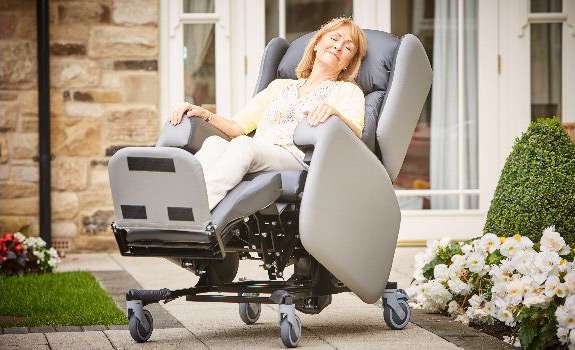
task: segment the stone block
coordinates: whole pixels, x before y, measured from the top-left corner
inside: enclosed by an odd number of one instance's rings
[[[7,89],[25,89],[34,87],[36,80],[36,51],[34,43],[30,41],[16,40],[12,41],[0,41],[0,88]]]
[[[159,5],[157,0],[123,0],[121,1],[115,1],[112,10],[112,18],[114,23],[129,25],[146,25],[151,24],[155,25],[158,23],[159,13]]]
[[[84,209],[93,208],[112,208],[113,205],[111,193],[109,187],[98,190],[91,190],[80,192],[78,193],[79,201],[79,206]]]
[[[0,164],[0,180],[2,180],[4,181],[9,179],[11,168],[8,164]]]
[[[0,131],[14,130],[16,128],[18,116],[20,111],[19,104],[16,102],[4,102],[0,104]]]
[[[50,44],[50,53],[55,56],[82,56],[86,55],[86,46],[82,43],[66,42],[68,43],[59,42]]]
[[[103,106],[99,104],[92,103],[78,102],[67,102],[64,107],[64,112],[66,116],[73,117],[89,117],[96,118],[100,117],[104,114],[105,110]]]
[[[27,165],[12,165],[10,168],[10,174],[9,178],[10,178],[12,182],[38,182],[39,177],[38,172],[38,168],[37,164],[31,164]]]
[[[35,229],[38,225],[38,221],[36,217],[31,216],[27,217],[23,216],[0,216],[0,232],[20,232],[24,233],[31,232],[37,232],[37,229]],[[34,206],[38,207],[37,206],[37,200]]]
[[[122,102],[122,95],[120,91],[114,90],[84,90],[82,91],[74,91],[73,96],[74,101],[85,102],[111,103],[117,103]]]
[[[102,252],[117,252],[118,250],[116,241],[111,232],[111,229],[107,229],[109,230],[104,234],[98,235],[79,235],[75,237],[74,242],[74,249],[79,251]],[[126,330],[128,326],[108,326],[109,329],[112,329],[109,327],[121,327]]]
[[[81,227],[83,233],[92,234],[96,234],[100,233],[107,232],[110,226],[114,219],[114,210],[97,210],[92,213],[85,213],[80,215],[81,219]]]
[[[154,108],[146,107],[139,107],[121,106],[123,107],[108,112],[106,118],[106,135],[105,140],[110,144],[140,144],[144,145],[148,144],[152,144],[156,142],[159,130],[159,121],[157,113]]]
[[[4,40],[5,39],[9,39],[13,38],[15,33],[17,20],[15,13],[0,13],[0,39]]]
[[[20,131],[24,133],[37,133],[38,129],[38,116],[34,114],[32,114],[26,113],[21,116],[20,121]]]
[[[0,202],[0,212],[3,215],[15,215],[19,216],[34,215],[38,215],[38,196],[32,197],[18,198],[2,199]]]
[[[97,86],[100,81],[100,69],[96,62],[86,59],[64,58],[60,59],[55,59],[51,60],[51,85],[54,87],[61,87],[65,88],[74,87],[82,87]]]
[[[78,212],[79,208],[79,204],[78,197],[76,193],[68,192],[52,192],[52,217],[54,220],[63,219],[71,219],[75,217]]]
[[[118,61],[114,61],[114,70],[135,70],[154,71],[158,71],[158,60],[120,60]]]
[[[7,162],[9,158],[8,143],[7,139],[5,135],[1,135],[0,138],[0,163],[5,163]]]
[[[107,167],[103,166],[95,166],[97,167],[92,166],[89,172],[89,188],[96,189],[100,190],[109,188],[109,180],[108,171]]]
[[[127,75],[122,78],[124,89],[125,98],[126,102],[131,102],[152,103],[157,104],[159,100],[159,81],[157,73],[142,73],[140,74],[133,74]]]
[[[55,89],[51,89],[50,100],[51,105],[50,106],[50,111],[51,117],[59,116],[62,115],[63,111],[63,95],[59,90]]]
[[[18,92],[18,101],[20,108],[20,113],[32,113],[32,112],[37,114],[38,104],[38,95],[37,90],[28,90]]]
[[[93,25],[82,23],[76,24],[64,24],[66,25],[59,24],[51,25],[50,30],[50,37],[51,41],[65,40],[67,41],[83,43],[87,43],[90,35],[90,30]]]
[[[16,92],[6,91],[0,91],[0,101],[14,101],[18,99],[18,95]]]
[[[58,221],[51,224],[52,233],[53,237],[62,238],[68,238],[75,237],[78,231],[77,226],[74,222],[68,221]]]
[[[101,152],[101,121],[93,118],[56,118],[53,121],[51,132],[52,148],[54,155],[81,156],[98,156]]]
[[[111,88],[113,89],[122,88],[121,74],[115,71],[109,71],[104,70],[102,73],[101,84],[99,85],[103,88]]]
[[[32,197],[38,195],[38,184],[34,183],[26,182],[5,182],[0,184],[0,198],[4,199],[7,198],[13,198]]]
[[[32,159],[38,155],[38,135],[34,133],[10,133],[11,157],[13,159]]]
[[[52,181],[51,185],[52,189],[67,191],[80,191],[85,189],[87,185],[88,175],[88,167],[89,161],[83,158],[71,157],[57,157],[52,163]]]
[[[158,52],[158,30],[154,27],[129,27],[97,26],[92,29],[89,41],[88,50],[89,57],[103,58],[108,57],[137,56],[147,57],[156,56]]]
[[[19,16],[18,17],[15,35],[15,39],[16,38],[33,41],[34,42],[36,41],[37,33],[36,14],[34,9],[33,11],[27,12]]]
[[[110,23],[110,9],[107,5],[94,1],[84,1],[82,2],[68,2],[60,3],[58,7],[58,16],[59,24],[90,23],[90,24],[101,23]]]

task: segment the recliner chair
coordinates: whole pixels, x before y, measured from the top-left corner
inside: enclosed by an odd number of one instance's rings
[[[367,303],[373,303],[383,296],[384,320],[391,329],[403,329],[409,321],[410,313],[405,292],[388,280],[397,240],[401,216],[392,181],[397,177],[432,81],[432,71],[424,48],[416,37],[409,34],[399,38],[381,31],[367,30],[368,50],[356,81],[365,94],[366,105],[365,124],[361,140],[339,119],[332,118],[313,128],[303,119],[295,130],[294,143],[304,151],[309,170],[300,171],[263,172],[248,174],[210,213],[201,165],[193,155],[208,136],[215,135],[229,139],[225,134],[199,118],[186,118],[177,126],[166,123],[155,147],[128,147],[120,150],[109,160],[109,173],[116,219],[112,227],[122,255],[166,257],[201,276],[196,286],[180,290],[130,290],[126,295],[130,333],[137,342],[145,342],[153,331],[152,315],[142,307],[147,304],[185,296],[188,301],[214,301],[240,303],[240,318],[247,324],[256,323],[263,303],[279,304],[281,339],[287,347],[295,347],[301,337],[301,321],[294,312],[318,313],[330,303],[332,294],[350,291]],[[295,69],[313,32],[289,43],[283,38],[274,38],[265,48],[255,94],[277,78],[296,79]],[[241,259],[262,260],[270,281],[233,281]],[[283,281],[284,268],[294,263],[294,275]]]

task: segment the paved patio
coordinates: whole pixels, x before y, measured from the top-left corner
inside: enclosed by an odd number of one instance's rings
[[[146,344],[136,344],[126,330],[103,330],[99,331],[11,334],[0,335],[0,349],[198,349],[283,349],[279,335],[276,307],[263,304],[261,317],[256,325],[248,326],[241,321],[235,304],[213,303],[187,303],[182,298],[161,306],[184,327],[155,329],[151,339]],[[321,349],[397,349],[409,347],[431,349],[459,349],[456,345],[412,323],[402,331],[391,331],[385,326],[379,306],[365,304],[350,292],[334,296],[333,303],[319,315],[301,315],[304,327],[304,334],[300,344],[300,348]],[[115,254],[70,254],[59,267],[59,271],[81,270],[94,271],[126,271],[144,288],[180,288],[192,286],[198,280],[195,275],[163,259],[157,258],[128,258]],[[407,287],[413,268],[413,256],[422,248],[397,248],[390,280],[397,281],[400,287]],[[237,276],[253,279],[266,279],[266,272],[257,266],[258,261],[243,261]]]

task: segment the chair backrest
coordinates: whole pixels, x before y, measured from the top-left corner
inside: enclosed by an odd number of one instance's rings
[[[356,82],[365,94],[365,125],[362,138],[367,147],[381,159],[392,180],[397,177],[432,81],[432,73],[430,64],[422,44],[415,36],[408,34],[401,38],[385,32],[373,30],[365,30],[368,42],[367,53],[359,72]],[[297,79],[295,70],[309,41],[316,32],[311,32],[295,40],[291,44],[282,38],[274,38],[269,42],[264,51],[258,80],[254,94],[264,89],[273,80],[277,78]]]

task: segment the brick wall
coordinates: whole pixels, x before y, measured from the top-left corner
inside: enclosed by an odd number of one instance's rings
[[[96,250],[112,246],[112,237],[109,227],[112,217],[111,196],[108,183],[107,164],[111,151],[119,145],[149,145],[154,143],[159,132],[158,23],[159,0],[67,0],[50,2],[51,101],[52,197],[53,239],[69,241],[74,249]],[[34,158],[37,154],[36,29],[35,0],[1,0],[0,6],[0,230],[15,230],[26,225],[30,234],[38,234],[38,165]]]

